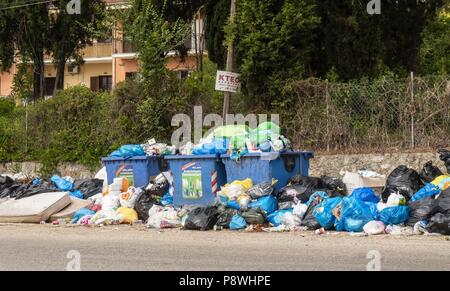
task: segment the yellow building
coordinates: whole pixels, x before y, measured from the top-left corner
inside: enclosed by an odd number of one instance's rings
[[[119,83],[129,78],[137,78],[139,69],[139,60],[136,52],[132,44],[124,40],[120,31],[112,31],[111,39],[99,41],[94,40],[92,45],[85,48],[83,52],[84,64],[78,67],[66,63],[64,83],[65,81],[65,88],[82,84],[95,91],[103,90],[110,91]],[[167,57],[167,68],[178,72],[180,78],[187,76],[191,71],[195,70],[197,62],[197,55],[205,50],[198,50],[199,45],[204,48],[203,17],[197,16],[193,27],[197,32],[195,36],[187,40],[185,45],[189,49],[187,57],[181,58],[175,52],[170,52]],[[45,69],[46,95],[51,97],[53,90],[56,78],[56,69],[52,62],[51,57],[46,57],[45,62]],[[9,72],[4,72],[0,74],[0,96],[7,96],[11,95],[12,91],[13,78],[17,68],[14,64]],[[104,0],[110,5],[126,5],[127,1],[121,0]],[[197,46],[197,50],[193,49]]]

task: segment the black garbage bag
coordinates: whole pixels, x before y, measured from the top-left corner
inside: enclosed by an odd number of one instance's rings
[[[74,182],[73,188],[73,192],[78,190],[82,192],[84,197],[82,198],[87,199],[95,195],[103,192],[103,182],[105,181],[98,179],[79,179]]]
[[[446,214],[450,214],[450,188],[448,188],[448,189],[444,191],[436,198],[437,204],[439,209],[438,212]]]
[[[301,222],[301,226],[305,226],[310,230],[315,230],[321,228],[321,226],[317,220],[314,215],[314,210],[320,203],[318,199],[316,199],[312,201],[308,207],[306,212]]]
[[[44,180],[41,184],[37,185],[29,184],[24,184],[15,182],[11,185],[9,187],[5,187],[0,193],[0,198],[5,198],[9,197],[11,198],[20,199],[30,197],[39,194],[53,192],[60,192],[54,185],[51,181]]]
[[[324,191],[323,189],[319,188],[316,187],[316,184],[310,184],[306,185],[294,184],[286,186],[279,190],[277,194],[277,198],[279,202],[301,201],[302,203],[306,203],[309,199],[310,196],[314,193],[318,191]]]
[[[0,192],[7,188],[8,188],[14,184],[16,182],[13,179],[7,176],[0,176]]]
[[[254,208],[243,212],[240,214],[245,220],[249,225],[260,224],[264,224],[266,221],[266,217],[263,211],[258,208]]]
[[[272,182],[265,182],[263,183],[262,183],[255,185],[248,190],[247,193],[252,199],[256,199],[260,198],[264,196],[270,195],[273,193],[274,189]]]
[[[387,180],[386,186],[382,194],[382,200],[386,203],[390,195],[397,192],[405,197],[407,201],[422,187],[419,174],[413,169],[411,169],[403,165],[401,165],[394,170],[389,176]]]
[[[135,205],[135,209],[138,215],[138,218],[143,221],[147,221],[149,217],[149,210],[154,206],[152,205],[157,205],[161,206],[161,199],[159,196],[155,196],[151,195],[149,191],[144,191],[139,194],[139,195],[136,200]]]
[[[434,180],[438,177],[444,174],[442,172],[437,166],[434,166],[432,161],[428,161],[424,166],[421,172],[420,173],[420,178],[423,184],[431,183]]]
[[[329,190],[324,192],[326,192],[332,197],[340,196],[342,197],[346,195],[346,187],[342,180],[336,177],[322,176],[321,178],[322,182],[322,186],[327,189]]]
[[[440,149],[438,152],[440,156],[440,159],[444,162],[447,169],[447,171],[450,175],[450,151],[445,149]]]
[[[432,217],[429,220],[429,222],[426,228],[429,232],[434,233],[439,233],[445,235],[450,235],[450,214],[437,213]]]
[[[290,184],[295,185],[301,185],[306,187],[309,188],[315,189],[319,189],[323,188],[323,183],[321,179],[317,177],[306,177],[299,175],[292,177],[289,181]]]
[[[224,228],[228,228],[233,216],[239,213],[238,212],[236,209],[227,208],[223,205],[221,205],[217,207],[217,210],[219,214],[218,219],[216,223],[216,226]]]
[[[212,206],[206,207],[200,207],[196,208],[189,213],[184,226],[184,229],[191,230],[200,230],[204,231],[212,229],[217,222],[219,217],[219,213],[216,207]]]
[[[409,226],[414,226],[418,222],[422,220],[427,220],[439,211],[439,208],[437,200],[431,197],[426,197],[426,198],[416,201],[415,202],[411,201],[407,204],[410,210],[410,216],[406,224]]]
[[[164,179],[150,185],[150,186],[146,191],[152,196],[157,196],[161,197],[165,195],[168,191],[170,186],[168,181]]]

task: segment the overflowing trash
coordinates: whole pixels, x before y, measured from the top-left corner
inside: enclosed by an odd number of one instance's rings
[[[216,230],[281,232],[310,230],[320,235],[330,231],[347,232],[362,236],[388,234],[394,235],[437,234],[450,235],[450,150],[439,150],[439,154],[447,169],[447,175],[429,160],[419,172],[404,165],[399,166],[387,177],[365,169],[355,172],[342,172],[340,177],[323,176],[314,177],[292,174],[287,183],[274,178],[256,182],[254,178],[244,177],[218,185],[214,170],[207,178],[201,176],[201,166],[191,169],[192,163],[183,165],[189,171],[183,180],[201,197],[204,193],[203,179],[214,189],[214,202],[202,205],[174,205],[174,180],[171,172],[158,171],[159,174],[146,178],[144,186],[137,187],[131,174],[134,169],[127,169],[125,165],[119,170],[128,170],[107,183],[107,169],[103,169],[92,179],[76,179],[54,175],[49,179],[36,178],[28,182],[21,176],[0,176],[0,220],[24,222],[20,215],[11,215],[12,207],[28,207],[35,223],[46,221],[56,225],[70,224],[86,226],[128,224],[142,224],[151,229],[179,228],[185,230]],[[173,155],[179,153],[183,155],[213,155],[228,154],[237,161],[248,152],[281,152],[291,149],[290,141],[282,135],[279,126],[268,121],[253,129],[243,126],[231,125],[219,127],[197,144],[188,143],[178,149],[152,139],[143,144],[122,146],[112,153],[109,157],[126,160],[136,157]],[[33,203],[45,206],[44,211],[38,211]],[[51,207],[56,201],[59,207]]]

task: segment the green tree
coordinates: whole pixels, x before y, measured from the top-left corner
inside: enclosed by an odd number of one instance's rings
[[[227,23],[230,13],[230,0],[218,0],[216,1],[209,1],[206,5],[206,19],[205,26],[206,40],[206,44],[208,52],[209,59],[218,65],[220,69],[225,69],[226,57],[227,53],[225,43],[225,33],[224,28]]]
[[[0,4],[0,37],[0,55],[3,71],[8,71],[17,59],[18,56],[22,62],[27,62],[31,61],[33,72],[33,89],[34,87],[33,98],[44,97],[45,88],[44,77],[44,55],[48,42],[48,26],[49,22],[47,5],[43,3],[39,3],[24,5],[24,1],[14,0],[6,0]]]
[[[157,8],[152,0],[133,0],[130,14],[127,18],[131,20],[130,25],[125,26],[126,34],[130,36],[133,43],[134,43],[139,54],[140,62],[140,71],[144,79],[148,80],[152,78],[161,78],[166,74],[165,59],[167,54],[181,44],[182,44],[189,34],[189,26],[180,18],[170,22],[166,20],[162,10],[165,8]]]
[[[281,96],[282,89],[288,80],[301,78],[308,75],[308,68],[315,50],[313,44],[315,37],[314,32],[321,20],[317,16],[315,1],[311,0],[271,0],[263,1],[241,0],[238,4],[235,27],[227,28],[235,33],[237,53],[237,59],[242,75],[244,91],[252,102],[270,106],[271,102]]]
[[[316,70],[323,73],[318,76],[324,76],[323,72],[331,71],[333,69],[341,79],[346,80],[367,76],[372,77],[377,75],[382,66],[383,46],[381,20],[378,15],[369,15],[366,10],[367,1],[356,0],[343,0],[339,1],[331,0],[322,0],[317,2],[321,23],[320,28],[317,32],[320,37],[315,45],[317,49],[316,54],[322,57],[315,62]],[[319,67],[324,63],[326,67]]]
[[[401,1],[391,0],[387,0],[383,5],[380,24],[383,31],[382,40],[385,47],[385,51],[383,61],[393,71],[402,73],[403,72],[409,73],[411,71],[420,72],[420,48],[423,42],[423,33],[426,26],[435,20],[438,14],[438,9],[447,1],[439,0],[429,0],[425,1],[407,0]]]
[[[435,21],[432,21],[425,29],[422,35],[423,37],[423,44],[421,48],[421,74],[434,74],[438,73],[444,75],[450,74],[450,4],[443,7]]]
[[[103,1],[99,0],[81,1],[81,14],[68,14],[66,7],[70,0],[59,0],[52,3],[59,9],[50,12],[49,48],[53,56],[53,62],[57,69],[55,86],[54,91],[64,89],[64,79],[65,65],[69,60],[76,64],[81,65],[83,62],[82,49],[91,44],[94,37],[102,36],[107,29],[104,25],[105,23],[105,5]]]

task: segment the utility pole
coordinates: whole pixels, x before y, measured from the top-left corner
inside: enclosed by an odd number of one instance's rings
[[[232,41],[232,42],[228,44],[227,61],[226,66],[226,70],[227,72],[231,72],[233,71],[233,67],[234,45],[234,41]],[[229,110],[229,106],[231,94],[231,92],[225,92],[224,94],[223,115],[224,123],[227,124],[227,117]],[[231,0],[230,19],[230,23],[234,23],[236,14],[236,0]]]

